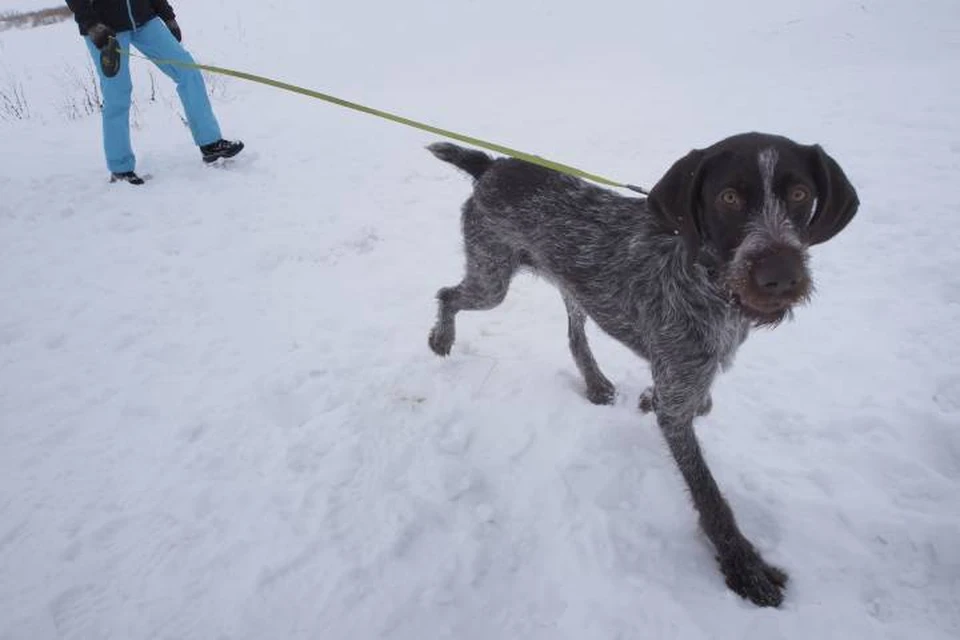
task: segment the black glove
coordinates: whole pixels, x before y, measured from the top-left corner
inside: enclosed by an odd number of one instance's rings
[[[112,29],[104,24],[100,23],[96,23],[88,29],[88,33],[94,45],[98,49],[102,49],[107,45],[109,38],[116,35]]]
[[[175,19],[170,20],[166,22],[167,27],[179,43],[182,39],[182,35],[180,27]]]

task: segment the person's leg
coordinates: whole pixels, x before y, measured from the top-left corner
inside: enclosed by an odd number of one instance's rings
[[[119,73],[111,79],[105,76],[100,66],[100,52],[93,44],[90,37],[84,37],[98,74],[103,100],[102,114],[101,112],[103,145],[107,167],[113,174],[134,171],[136,160],[131,144],[129,118],[131,103],[132,85],[128,58],[122,59]],[[131,32],[122,32],[116,35],[121,48],[129,47]]]
[[[221,140],[221,131],[211,106],[202,74],[198,69],[162,63],[157,65],[161,71],[175,82],[195,144],[202,146]],[[169,60],[193,63],[193,58],[181,45],[172,34],[161,19],[155,18],[138,28],[133,37],[133,45],[147,56],[159,60]]]

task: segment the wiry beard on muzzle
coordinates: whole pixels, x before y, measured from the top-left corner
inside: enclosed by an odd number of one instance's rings
[[[809,300],[813,292],[813,284],[809,274],[807,252],[789,222],[776,225],[776,234],[771,233],[770,217],[765,216],[768,223],[751,227],[731,259],[720,272],[720,283],[726,294],[730,303],[735,305],[744,317],[757,327],[775,327],[784,321],[793,319],[793,309]],[[785,294],[772,295],[762,291],[755,281],[753,274],[756,262],[765,257],[786,251],[789,259],[800,261],[799,270],[801,275],[795,287]]]

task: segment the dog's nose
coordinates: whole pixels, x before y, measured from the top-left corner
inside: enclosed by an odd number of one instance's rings
[[[781,296],[788,295],[796,291],[803,279],[803,264],[799,257],[786,252],[776,252],[764,256],[755,263],[752,274],[755,283],[762,293],[775,296]]]

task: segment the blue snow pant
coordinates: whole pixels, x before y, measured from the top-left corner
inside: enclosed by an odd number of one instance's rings
[[[104,152],[108,169],[115,174],[135,170],[136,159],[131,146],[129,117],[131,104],[132,86],[129,56],[122,55],[120,71],[114,78],[107,78],[100,67],[100,53],[89,37],[84,38],[98,70],[103,99],[102,122]],[[201,72],[197,69],[159,63],[158,68],[175,82],[195,144],[201,146],[215,142],[221,138],[219,125],[213,113]],[[134,30],[119,32],[116,37],[121,48],[129,50],[131,45],[150,58],[193,62],[193,58],[179,43],[161,19],[157,16]]]

